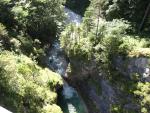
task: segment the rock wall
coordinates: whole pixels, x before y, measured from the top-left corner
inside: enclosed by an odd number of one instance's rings
[[[107,80],[102,80],[104,79],[100,80],[99,81],[99,85],[98,83],[97,87],[101,87],[101,89],[98,93],[98,91],[96,91],[96,87],[93,85],[91,85],[85,81],[79,82],[81,83],[76,84],[76,87],[82,96],[87,106],[89,113],[111,113],[110,108],[111,110],[111,105],[117,101],[116,94],[113,88],[109,83]]]
[[[101,87],[101,94],[98,93],[93,86],[90,86],[89,97],[90,95],[90,97],[94,102],[96,106],[99,110],[99,113],[108,113],[112,112],[110,110],[112,104],[115,103],[116,99],[116,95],[114,90],[113,88],[107,80],[101,79],[103,80],[99,81],[99,85],[101,85],[98,87]]]
[[[129,95],[123,94],[125,93],[116,87],[118,87],[117,84],[111,82],[107,79],[103,77],[104,75],[105,74],[101,71],[102,74],[98,74],[96,69],[95,65],[90,65],[86,67],[85,68],[85,64],[82,68],[76,68],[78,69],[77,73],[78,74],[74,73],[72,81],[73,79],[74,81],[74,77],[78,77],[79,78],[75,80],[79,80],[80,77],[84,76],[78,83],[78,85],[76,86],[79,90],[83,97],[85,102],[86,102],[89,109],[89,113],[112,113],[112,111],[111,110],[113,105],[120,105],[122,100],[126,102],[122,104],[121,109],[124,109],[130,112],[131,111],[138,113],[139,109],[139,107],[136,103],[132,103],[133,99],[133,95]],[[137,76],[139,78],[135,80],[138,81],[146,81],[150,82],[150,62],[149,58],[144,57],[140,57],[134,58],[135,57],[129,58],[125,58],[120,56],[113,59],[113,67],[124,76],[122,76],[122,79],[124,79],[124,81],[134,81]],[[94,78],[94,79],[97,83],[95,84],[89,82],[89,81]],[[97,91],[97,88],[99,88],[101,89]],[[76,67],[78,63],[79,62],[76,62]],[[127,83],[123,83],[121,84],[125,84]]]
[[[145,81],[150,82],[150,59],[145,57],[133,58],[135,57],[131,58],[124,58],[120,56],[112,61],[115,61],[113,62],[115,67],[116,67],[117,70],[127,77],[129,77],[131,79],[135,78],[135,76],[139,76],[140,81]]]

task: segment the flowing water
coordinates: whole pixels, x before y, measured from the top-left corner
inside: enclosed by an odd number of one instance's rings
[[[62,109],[64,113],[87,113],[87,111],[85,105],[82,100],[78,93],[73,87],[69,86],[69,85],[65,80],[64,82],[63,89],[58,95],[58,103],[59,105]],[[60,47],[59,41],[55,41],[50,51],[49,52],[49,67],[53,70],[58,73],[62,76],[65,76],[65,72],[68,64],[68,62],[65,55],[64,55],[63,51]],[[70,10],[66,8],[64,9],[65,11],[67,16],[66,23],[76,23],[74,24],[79,25],[81,23],[82,19],[82,17],[76,14]]]

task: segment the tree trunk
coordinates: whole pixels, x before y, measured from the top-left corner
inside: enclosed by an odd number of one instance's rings
[[[98,12],[98,20],[96,30],[96,39],[98,36],[99,24],[101,11],[101,7],[99,3]]]
[[[144,25],[145,21],[148,16],[150,9],[150,3],[149,3],[146,10],[143,18],[139,28],[139,31],[141,31]]]

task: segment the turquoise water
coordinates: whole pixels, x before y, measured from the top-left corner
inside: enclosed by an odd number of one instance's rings
[[[82,102],[80,98],[80,97],[75,94],[71,97],[73,98],[66,99],[64,95],[63,96],[63,92],[59,92],[58,97],[58,104],[61,108],[64,113],[86,113],[84,104]]]

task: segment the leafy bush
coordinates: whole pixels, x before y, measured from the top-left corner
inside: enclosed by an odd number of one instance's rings
[[[6,36],[8,33],[5,26],[4,25],[0,23],[0,35],[2,36]]]
[[[43,55],[44,57],[45,53],[46,45],[44,46],[42,46],[40,41],[38,39],[32,40],[31,37],[27,36],[26,37],[21,35],[15,36],[17,37],[11,37],[13,36],[9,35],[4,25],[0,24],[0,48],[1,52],[3,50],[10,50],[15,52],[16,53],[20,54],[22,53],[29,56],[33,59],[37,59],[39,60]]]
[[[62,32],[61,39],[60,38],[61,42],[61,45],[64,49],[68,55],[70,57],[74,57],[74,58],[78,57],[79,59],[79,56],[82,60],[86,59],[84,60],[88,59],[89,55],[88,54],[90,53],[90,49],[91,45],[88,38],[83,37],[82,31],[83,32],[81,28],[80,30],[80,26],[78,27],[73,25],[69,25],[71,26],[68,26],[64,32]]]
[[[104,21],[106,20],[101,19],[98,27],[93,27],[87,34],[87,31],[83,28],[85,27],[84,24],[80,26],[69,25],[63,33],[62,31],[61,40],[61,46],[63,47],[70,58],[81,60],[87,62],[87,61],[95,59],[97,63],[102,62],[100,63],[106,64],[110,64],[112,58],[118,55],[123,55],[127,56],[133,51],[137,49],[139,49],[149,47],[150,44],[148,39],[137,36],[127,34],[127,31],[131,29],[130,26],[130,25],[127,21],[121,20],[114,20],[110,22]]]
[[[34,62],[29,58],[23,55],[16,55],[13,53],[6,51],[5,51],[0,54],[0,96],[0,103],[1,103],[9,109],[16,113],[24,112],[25,109],[27,113],[50,113],[48,112],[55,113],[62,113],[60,108],[56,105],[56,99],[57,95],[55,92],[57,87],[61,86],[62,85],[62,81],[60,76],[53,72],[47,69],[43,69],[40,67]],[[54,106],[54,109],[50,109],[53,108]]]
[[[9,29],[11,31],[19,33],[22,32],[26,35],[26,33],[32,37],[33,38],[37,38],[41,40],[43,42],[50,42],[51,39],[52,41],[52,37],[55,38],[59,33],[62,27],[62,24],[64,20],[64,15],[63,8],[62,4],[66,1],[64,0],[54,0],[56,1],[50,0],[31,0],[27,1],[9,0],[8,1],[4,1],[0,2],[0,10],[1,14],[0,21],[1,22],[6,25]]]
[[[9,49],[9,51],[11,47],[10,46],[10,40],[8,36],[8,33],[5,26],[4,25],[0,23],[0,51],[4,50],[5,49]]]
[[[139,82],[137,86],[137,88],[134,92],[134,93],[136,96],[137,98],[138,96],[137,100],[140,105],[141,109],[140,107],[141,111],[141,113],[149,113],[150,109],[149,105],[150,107],[150,94],[149,96],[150,90],[150,83],[146,82],[147,83],[143,83]]]

